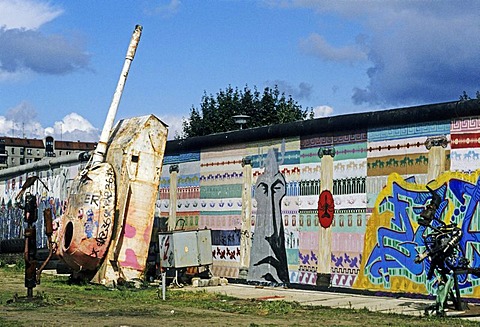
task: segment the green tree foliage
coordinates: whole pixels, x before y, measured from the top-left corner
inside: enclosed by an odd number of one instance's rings
[[[472,98],[468,95],[466,91],[465,92],[464,90],[462,95],[460,95],[459,100],[461,101],[465,101],[472,100]],[[479,100],[480,100],[480,91],[476,91],[476,99]]]
[[[302,120],[313,117],[313,110],[308,114],[308,109],[304,110],[291,96],[287,96],[279,91],[277,85],[273,88],[266,87],[261,94],[256,87],[252,90],[247,86],[242,90],[229,86],[224,90],[220,90],[215,96],[204,93],[199,109],[192,107],[188,120],[183,121],[183,134],[181,138],[206,135],[234,130],[239,128],[232,117],[236,115],[246,115],[250,116],[243,128],[250,128]]]

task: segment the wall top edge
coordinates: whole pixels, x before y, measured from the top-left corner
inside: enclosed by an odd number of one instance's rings
[[[217,146],[228,144],[244,143],[263,140],[296,136],[314,135],[319,134],[327,135],[349,130],[365,130],[382,127],[449,120],[479,115],[480,100],[475,99],[466,101],[457,101],[383,110],[359,113],[354,113],[275,125],[233,131],[179,140],[168,141],[166,147],[166,154],[170,155],[186,151],[197,150],[213,144]]]

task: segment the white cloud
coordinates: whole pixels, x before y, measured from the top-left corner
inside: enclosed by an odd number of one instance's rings
[[[15,137],[42,138],[44,134],[44,131],[37,119],[37,114],[35,108],[29,103],[24,101],[15,107],[11,108],[6,111],[5,116],[0,116],[0,134],[2,135]]]
[[[88,67],[90,55],[82,49],[80,42],[74,42],[67,40],[62,36],[54,35],[45,35],[37,31],[20,29],[8,29],[0,28],[0,42],[4,51],[0,51],[0,73],[6,74],[19,73],[26,71],[32,71],[38,73],[59,75],[71,72],[75,70]]]
[[[478,15],[480,11],[480,2],[473,0],[462,1],[460,6],[457,1],[437,1],[434,5],[429,1],[348,1],[286,0],[265,0],[269,5],[288,9],[297,8],[307,8],[318,14],[320,20],[334,18],[340,20],[344,25],[361,27],[363,36],[358,35],[352,37],[364,37],[357,46],[367,55],[370,66],[365,73],[369,80],[367,84],[354,87],[352,99],[354,104],[389,105],[405,105],[429,102],[456,100],[464,90],[471,95],[478,89],[478,77],[480,73],[478,58],[480,51]],[[323,36],[312,31],[310,36],[306,36],[301,43],[302,49],[323,59],[348,61],[351,57],[360,56],[353,44],[342,47],[335,47],[328,43]]]
[[[100,130],[96,128],[87,120],[83,117],[76,113],[71,113],[66,116],[60,121],[56,121],[53,126],[46,129],[46,134],[54,136],[54,138],[63,140],[78,141],[84,141],[97,142],[100,137]]]
[[[0,82],[6,81],[11,82],[22,81],[20,80],[28,79],[30,74],[31,74],[31,71],[26,69],[20,69],[14,72],[3,71],[0,67]]]
[[[165,115],[160,117],[161,121],[168,125],[168,135],[167,139],[169,140],[173,140],[176,136],[180,136],[182,135],[183,127],[183,121],[188,119],[185,119],[187,118],[171,115]]]
[[[0,82],[5,81],[13,82],[33,72],[43,74],[59,75],[69,73],[78,69],[87,69],[89,65],[90,54],[83,50],[83,43],[77,39],[69,39],[61,35],[47,35],[37,30],[44,24],[53,20],[63,13],[63,10],[53,7],[49,2],[26,0],[0,0],[0,42],[2,49],[0,53]]]
[[[317,106],[313,108],[314,116],[314,118],[318,118],[330,116],[333,112],[334,110],[332,107],[324,105],[320,105],[322,106]]]
[[[295,100],[304,99],[308,99],[311,97],[312,91],[313,86],[306,82],[300,82],[297,88],[288,82],[284,80],[275,80],[273,81],[266,81],[265,84],[270,87],[277,86],[280,92],[285,93],[286,97],[291,96]]]
[[[21,0],[0,0],[0,27],[5,27],[8,29],[24,28],[25,29],[36,29],[46,23],[51,21],[63,13],[62,9],[53,6],[48,2],[43,1]]]
[[[165,18],[166,18],[170,17],[174,15],[179,11],[182,4],[180,0],[167,0],[169,1],[162,0],[159,5],[158,5],[152,10],[148,10],[147,13],[150,14],[154,14],[159,15]]]
[[[360,61],[364,61],[367,59],[367,55],[359,46],[355,46],[349,45],[341,47],[335,47],[330,44],[320,35],[316,33],[312,33],[311,35],[304,39],[300,41],[300,48],[303,52],[317,56],[327,61],[344,62],[348,62],[352,63]]]
[[[18,105],[7,110],[4,116],[0,116],[0,135],[21,138],[43,138],[49,134],[58,140],[81,141],[98,142],[100,135],[100,131],[96,128],[87,120],[81,116],[75,113],[71,113],[66,116],[60,121],[55,121],[52,127],[43,127],[37,118],[37,111],[32,105],[24,101]]]

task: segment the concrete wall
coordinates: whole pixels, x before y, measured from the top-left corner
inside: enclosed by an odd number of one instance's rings
[[[160,191],[156,206],[156,216],[168,220],[173,205],[177,209],[173,229],[211,228],[212,232],[213,273],[218,276],[238,278],[242,269],[250,268],[246,279],[269,282],[271,277],[287,274],[289,282],[308,285],[328,285],[347,288],[419,293],[433,292],[434,280],[426,280],[427,267],[423,264],[415,264],[413,259],[421,250],[421,229],[417,222],[418,214],[430,197],[424,185],[434,179],[430,185],[439,190],[446,204],[440,217],[447,222],[455,221],[464,231],[462,246],[473,266],[480,266],[480,217],[476,209],[479,198],[480,116],[475,115],[480,107],[478,100],[465,103],[451,103],[321,119],[253,130],[245,130],[184,141],[170,141],[167,145],[160,182]],[[38,193],[40,203],[52,203],[60,215],[65,193],[61,190],[76,171],[77,167],[64,167],[43,177],[55,191]],[[1,227],[7,220],[10,230],[0,229],[2,237],[15,235],[18,216],[8,203],[21,184],[20,176],[1,181],[2,206],[0,214]],[[335,208],[333,221],[326,228],[319,224],[318,207],[320,193],[325,190],[332,194]],[[460,288],[463,296],[480,298],[480,278],[469,276],[460,280]],[[272,182],[265,183],[268,151],[275,153],[278,169],[275,173],[283,188]],[[285,192],[283,197],[271,197],[280,203],[257,201],[256,192]],[[245,208],[245,171],[251,171],[249,209]],[[252,265],[267,265],[260,277],[252,274]],[[251,235],[252,252],[241,248],[246,235]],[[269,244],[255,248],[255,238],[260,234]],[[277,228],[275,235],[272,222],[280,221],[283,236]],[[245,252],[256,262],[239,258]],[[245,170],[245,158],[251,162],[251,170]],[[261,249],[264,259],[255,257]],[[286,268],[282,263],[283,251],[286,258]],[[243,216],[245,212],[251,213],[250,220]],[[281,213],[267,207],[280,207]],[[175,190],[170,190],[170,185],[177,185]],[[176,183],[171,183],[171,176],[175,177]]]
[[[16,206],[15,197],[19,193],[24,182],[29,176],[35,175],[40,177],[43,183],[37,182],[31,187],[29,191],[37,196],[38,213],[37,230],[37,242],[39,247],[47,247],[47,240],[45,235],[43,217],[43,210],[46,208],[51,208],[54,221],[54,231],[58,228],[59,220],[65,208],[68,193],[70,186],[78,171],[84,168],[85,163],[78,161],[73,163],[64,163],[50,168],[44,168],[32,169],[28,173],[14,174],[9,174],[0,179],[0,239],[19,238],[23,237],[23,211]]]

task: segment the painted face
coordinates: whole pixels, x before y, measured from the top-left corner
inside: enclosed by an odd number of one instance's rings
[[[254,236],[253,239],[249,272],[248,273],[248,279],[258,281],[278,283],[289,283],[288,267],[286,257],[284,229],[281,208],[282,199],[286,194],[286,182],[284,176],[278,169],[278,165],[273,151],[269,151],[266,162],[265,171],[257,180],[255,188],[255,197],[257,204],[257,210]]]
[[[274,175],[272,180],[263,181],[260,177],[256,187],[255,198],[259,209],[265,210],[273,217],[273,222],[271,233],[275,233],[275,230],[272,229],[276,229],[277,234],[281,224],[281,199],[285,196],[286,192],[285,186],[286,182],[282,174],[278,173]],[[261,225],[266,221],[258,221],[257,225]],[[268,229],[270,227],[264,226]]]

